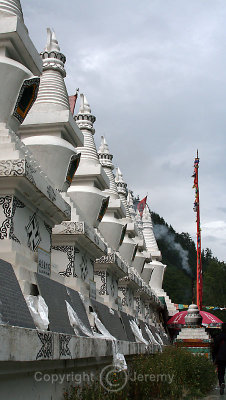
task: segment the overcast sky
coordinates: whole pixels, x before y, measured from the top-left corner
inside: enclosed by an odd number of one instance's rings
[[[194,195],[192,175],[194,158],[198,147],[200,156],[200,186],[202,241],[202,247],[210,247],[219,259],[226,261],[226,190],[225,181],[226,159],[225,149],[226,111],[226,0],[88,0],[84,1],[70,0],[37,0],[33,1],[21,0],[24,16],[31,38],[39,51],[43,50],[46,40],[46,27],[54,28],[62,51],[67,57],[66,69],[67,75],[66,82],[69,94],[74,94],[77,87],[86,94],[94,114],[97,118],[95,139],[98,147],[100,142],[100,136],[104,134],[114,157],[114,164],[120,167],[129,188],[142,198],[148,193],[149,203],[152,210],[158,213],[179,232],[189,232],[194,239],[196,230],[195,217],[193,210]]]

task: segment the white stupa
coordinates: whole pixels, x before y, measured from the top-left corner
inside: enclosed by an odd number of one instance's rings
[[[109,188],[110,184],[109,179],[99,161],[96,146],[94,140],[95,129],[92,127],[96,119],[91,112],[90,106],[85,95],[81,94],[80,96],[81,100],[78,115],[74,117],[78,126],[84,137],[84,146],[77,149],[81,154],[81,159],[79,168],[68,192],[69,195],[82,211],[85,216],[88,223],[93,227],[97,227],[101,221],[107,209],[109,201],[109,197],[104,192],[104,190]]]
[[[107,193],[113,198],[115,199],[119,199],[119,194],[117,190],[117,186],[116,186],[114,174],[113,175],[114,166],[112,162],[113,156],[109,151],[109,147],[104,136],[101,136],[101,143],[99,148],[98,153],[99,160],[103,167],[109,179],[110,185],[110,187],[104,191]]]
[[[142,246],[143,254],[147,255],[146,256],[146,260],[145,258],[144,263],[141,272],[141,276],[144,281],[149,285],[150,280],[152,272],[153,272],[153,266],[151,266],[150,262],[152,261],[151,254],[151,252],[147,250],[146,244],[144,239],[143,230],[143,223],[140,214],[141,213],[137,210],[134,217],[138,228],[139,242],[142,243],[143,248]]]
[[[64,80],[66,76],[66,72],[64,66],[66,61],[66,57],[61,53],[59,44],[56,38],[56,33],[49,28],[47,28],[47,41],[46,46],[44,50],[41,54],[43,61],[43,74],[38,96],[36,101],[35,108],[37,107],[40,111],[45,110],[47,102],[49,106],[49,112],[51,108],[55,111],[60,110],[69,110],[69,102],[68,95]]]
[[[133,196],[131,191],[128,192],[127,200],[130,216],[132,220],[134,222],[137,229],[137,235],[133,238],[134,242],[135,240],[136,246],[132,261],[132,265],[137,271],[142,278],[143,278],[142,274],[143,274],[145,263],[150,262],[151,260],[151,256],[150,252],[148,252],[146,247],[142,230],[143,229],[139,230],[136,218],[136,212],[134,207],[134,203]]]
[[[123,258],[127,261],[130,266],[136,246],[135,240],[134,242],[133,238],[138,234],[137,228],[135,224],[132,220],[130,215],[129,208],[127,200],[128,191],[127,190],[127,185],[124,180],[121,172],[119,168],[117,168],[116,171],[116,175],[115,180],[118,192],[121,200],[125,207],[126,213],[126,217],[124,220],[125,224],[127,224],[127,228],[126,232],[125,237],[122,244],[121,245],[119,250]]]
[[[69,104],[68,95],[64,80],[66,73],[64,66],[66,58],[61,52],[55,33],[48,28],[47,31],[47,43],[45,49],[41,54],[43,65],[43,72],[41,78],[39,92],[35,103],[24,123],[20,128],[20,132],[22,140],[32,151],[34,155],[57,189],[61,191],[65,191],[71,183],[68,179],[69,169],[72,170],[74,165],[76,170],[77,162],[78,164],[76,147],[83,145],[83,136],[76,124],[71,113]],[[58,151],[58,157],[55,156]]]
[[[109,179],[110,184],[109,188],[105,189],[104,193],[110,197],[109,204],[106,213],[99,226],[99,230],[108,242],[113,250],[118,250],[123,238],[122,235],[124,234],[125,224],[122,220],[126,215],[125,207],[120,198],[117,189],[113,172],[114,166],[112,162],[113,156],[110,152],[105,138],[102,135],[101,139],[101,143],[100,147],[98,151],[99,160],[105,172]]]
[[[162,288],[162,286],[166,265],[162,264],[161,260],[162,258],[161,253],[159,250],[154,234],[152,220],[150,211],[147,204],[144,209],[142,218],[143,226],[143,232],[146,245],[148,250],[151,252],[152,260],[149,264],[150,267],[153,268],[153,273],[152,271],[149,284],[154,290],[159,297],[164,297],[167,307],[169,315],[170,316],[174,315],[177,311],[174,305],[171,301],[169,297]]]
[[[194,354],[204,355],[210,358],[211,356],[211,343],[212,341],[210,336],[202,325],[202,317],[196,304],[190,304],[187,313],[185,317],[185,325],[181,329],[174,342],[177,346],[184,347],[190,350]]]

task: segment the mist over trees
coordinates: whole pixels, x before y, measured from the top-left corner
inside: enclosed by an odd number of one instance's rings
[[[162,262],[167,265],[164,277],[163,288],[174,303],[187,304],[196,303],[196,247],[194,242],[188,233],[183,232],[179,234],[174,230],[172,226],[167,224],[163,218],[156,213],[152,212],[152,218],[154,231],[159,248],[162,254]],[[202,251],[203,283],[203,305],[212,306],[226,307],[226,263],[220,262],[217,258],[213,256],[211,249],[207,248]],[[210,311],[226,322],[226,311]]]

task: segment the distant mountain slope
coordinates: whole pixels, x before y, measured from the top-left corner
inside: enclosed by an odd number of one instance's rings
[[[195,292],[196,286],[196,249],[195,244],[188,233],[184,233],[179,234],[174,230],[172,226],[167,224],[163,218],[156,213],[152,212],[152,218],[154,231],[157,242],[162,255],[162,262],[167,265],[164,277],[163,288],[174,303],[187,304],[191,304],[193,299],[195,303],[196,294]],[[203,304],[205,305],[226,307],[226,264],[213,257],[212,253],[210,249],[205,249],[202,253],[203,277]],[[226,311],[217,311],[213,313],[226,322]]]

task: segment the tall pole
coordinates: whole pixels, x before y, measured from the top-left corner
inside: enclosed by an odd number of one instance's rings
[[[192,177],[194,177],[194,184],[193,188],[195,188],[195,198],[194,207],[193,209],[196,214],[197,232],[197,288],[196,292],[197,298],[197,304],[200,311],[202,310],[202,295],[203,289],[202,274],[202,270],[201,249],[201,238],[200,217],[200,208],[199,191],[198,174],[199,164],[198,149],[197,152],[197,157],[195,158],[194,165],[194,173]]]

